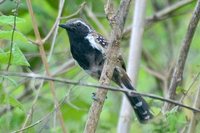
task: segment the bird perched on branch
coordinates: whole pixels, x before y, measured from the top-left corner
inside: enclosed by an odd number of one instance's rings
[[[72,19],[67,22],[63,24],[58,25],[63,28],[67,31],[69,37],[70,45],[71,52],[73,57],[78,63],[88,74],[97,79],[99,79],[101,75],[106,57],[106,51],[109,44],[105,38],[99,34],[93,29],[83,20],[79,18],[77,19]],[[126,94],[127,97],[130,102],[130,103],[134,110],[138,119],[141,123],[144,123],[153,117],[154,116],[150,113],[148,105],[144,99],[139,95],[130,96]],[[118,61],[119,62],[117,65],[114,69],[112,79],[115,83],[121,87],[125,88],[123,89],[135,90],[135,89],[132,84],[130,79],[126,73],[125,66],[124,62],[121,56],[119,54]]]

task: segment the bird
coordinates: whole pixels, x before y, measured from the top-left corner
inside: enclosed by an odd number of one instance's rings
[[[60,27],[66,30],[68,35],[70,45],[70,49],[72,56],[83,70],[87,73],[94,78],[99,79],[100,79],[101,74],[106,58],[106,52],[108,48],[109,43],[108,43],[107,39],[100,34],[95,31],[86,21],[80,18],[73,18],[62,24],[59,24],[59,28]],[[153,116],[147,103],[140,95],[136,94],[132,96],[131,96],[127,93],[125,93],[140,123],[145,123],[151,119],[153,118]],[[117,61],[118,62],[114,69],[112,79],[118,86],[122,88],[131,90],[135,90],[134,86],[133,86],[131,81],[126,72],[126,69],[124,61],[121,55],[119,54]]]

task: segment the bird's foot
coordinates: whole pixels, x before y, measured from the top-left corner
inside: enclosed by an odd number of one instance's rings
[[[98,97],[97,99],[96,94],[94,91],[92,94],[92,98],[94,101],[98,101]]]
[[[95,92],[92,93],[92,98],[94,101],[98,101],[99,99],[99,97],[98,99]],[[107,95],[106,98],[107,100]]]

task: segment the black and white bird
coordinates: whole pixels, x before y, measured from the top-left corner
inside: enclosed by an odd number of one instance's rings
[[[58,25],[63,28],[67,31],[69,37],[70,45],[71,52],[73,57],[78,63],[88,74],[97,79],[99,79],[101,74],[106,57],[106,52],[108,45],[108,44],[107,40],[93,29],[83,20],[79,18],[75,19],[72,19],[67,22],[63,24]],[[134,110],[138,119],[141,123],[144,123],[152,118],[153,116],[150,111],[148,105],[144,99],[139,95],[132,96],[132,97],[127,94],[126,95],[127,97],[130,102],[130,103]],[[126,73],[125,65],[123,60],[121,56],[119,56],[118,61],[119,62],[115,68],[114,71],[112,79],[116,84],[125,89],[135,90],[132,84],[130,79]]]

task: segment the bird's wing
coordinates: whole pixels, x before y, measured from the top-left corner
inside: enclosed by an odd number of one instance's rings
[[[108,43],[107,39],[106,39],[101,35],[97,33],[93,32],[95,33],[92,33],[92,35],[95,39],[95,42],[99,44],[100,44],[100,45],[103,49],[107,49],[108,45]]]
[[[120,53],[118,59],[122,68],[126,71],[126,66],[121,54]]]
[[[92,33],[92,35],[95,39],[95,41],[97,44],[101,44],[99,46],[102,48],[100,49],[104,49],[105,52],[108,47],[108,43],[109,44],[107,40],[108,39],[106,39],[101,35],[97,33]],[[125,70],[126,70],[125,62],[124,61],[121,54],[119,54],[118,61],[121,67]]]

